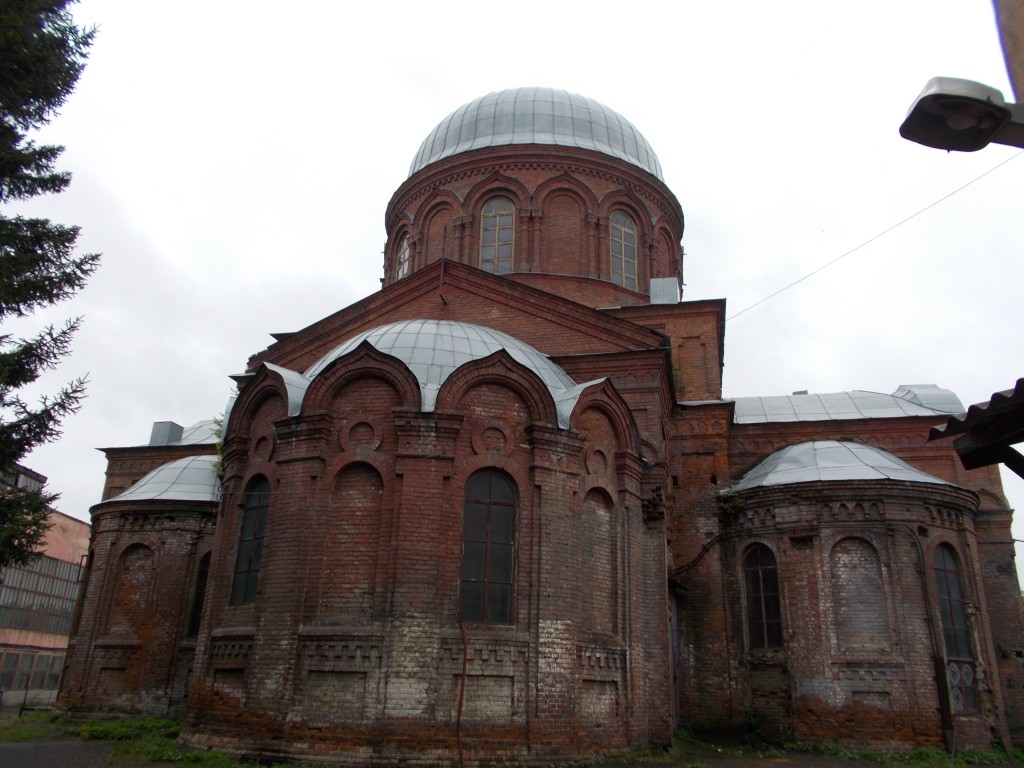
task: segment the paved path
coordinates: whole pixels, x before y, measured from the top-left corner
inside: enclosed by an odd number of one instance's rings
[[[32,741],[16,743],[0,742],[0,765],[4,768],[101,768],[109,764],[109,759],[114,749],[113,742],[91,741],[83,741],[77,738],[49,738]],[[126,764],[119,764],[120,768],[129,768]]]

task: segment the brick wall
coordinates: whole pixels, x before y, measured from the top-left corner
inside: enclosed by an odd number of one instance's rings
[[[185,680],[190,669],[194,638],[190,637],[191,614],[197,599],[199,561],[208,549],[215,525],[215,504],[209,503],[154,502],[142,504],[111,502],[93,507],[89,563],[69,651],[58,705],[72,710],[134,712],[162,715],[182,711],[185,703]]]
[[[272,376],[257,374],[240,394],[225,447],[224,515],[214,547],[208,618],[198,640],[186,742],[269,755],[329,754],[331,762],[447,761],[461,747],[468,763],[501,759],[568,759],[582,750],[613,750],[669,740],[672,727],[662,680],[667,668],[664,532],[660,521],[644,520],[641,501],[644,473],[624,404],[613,388],[595,389],[569,431],[558,428],[546,392],[505,357],[467,365],[442,388],[433,414],[404,409],[392,381],[407,375],[393,359],[370,355],[378,370],[352,376],[346,359],[323,373],[326,390],[309,392],[310,412],[287,419]],[[516,489],[515,579],[511,623],[459,622],[464,488],[474,473],[492,468],[506,474]],[[232,607],[225,600],[237,543],[239,494],[256,470],[268,477],[273,490],[256,602]]]

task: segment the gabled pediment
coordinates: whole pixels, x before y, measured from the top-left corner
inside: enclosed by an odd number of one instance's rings
[[[569,355],[610,353],[666,347],[665,336],[652,329],[532,287],[458,263],[444,261],[431,264],[410,276],[303,329],[280,337],[278,341],[249,360],[249,369],[263,361],[301,372],[339,344],[359,333],[398,320],[418,318],[468,322],[498,330],[522,340],[548,355]]]

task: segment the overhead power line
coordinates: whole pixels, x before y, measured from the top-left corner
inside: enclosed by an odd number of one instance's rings
[[[960,192],[1012,160],[1024,154],[1024,149],[1004,160],[978,176],[893,225],[807,274],[779,289],[735,314],[728,317],[727,322],[749,311],[833,265],[847,256],[856,252]]]

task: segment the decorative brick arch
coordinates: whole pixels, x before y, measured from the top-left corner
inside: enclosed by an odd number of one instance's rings
[[[510,198],[516,207],[517,216],[521,209],[528,207],[532,204],[532,195],[525,185],[518,179],[498,172],[493,172],[489,176],[475,184],[465,196],[463,207],[464,213],[472,213],[477,219],[477,211],[489,198],[503,196]]]
[[[437,411],[457,411],[461,401],[469,390],[482,384],[496,384],[509,389],[519,395],[526,403],[533,423],[541,423],[551,426],[557,426],[557,415],[554,401],[546,385],[535,373],[516,361],[503,349],[484,358],[463,365],[444,382],[437,395]]]
[[[455,223],[464,213],[461,200],[453,193],[447,190],[435,190],[425,202],[417,208],[414,215],[416,226],[418,252],[414,256],[414,270],[442,258],[461,261],[459,250],[459,242],[462,238],[456,238]]]
[[[654,217],[645,201],[628,189],[620,188],[607,193],[598,201],[597,214],[607,219],[617,210],[625,210],[635,221],[638,237],[649,236],[653,230]]]
[[[579,430],[580,417],[587,409],[594,408],[605,414],[615,427],[618,449],[627,451],[642,456],[643,452],[639,431],[631,410],[610,380],[604,379],[586,388],[579,397],[570,416],[570,428]]]
[[[578,199],[583,209],[588,213],[597,213],[599,202],[591,187],[578,177],[568,172],[563,173],[546,180],[539,184],[533,194],[534,203],[537,207],[544,208],[548,199],[554,194],[573,193]]]
[[[252,377],[243,387],[232,409],[226,425],[224,439],[250,434],[253,420],[259,411],[263,410],[268,402],[276,401],[277,417],[282,419],[288,417],[288,391],[284,380],[280,374],[265,365],[261,365]]]
[[[593,276],[598,274],[594,257],[597,250],[597,199],[591,190],[577,178],[564,173],[542,183],[534,194],[535,206],[541,215],[534,214],[531,270],[559,274],[575,274]]]
[[[404,406],[416,410],[421,409],[421,391],[415,376],[401,360],[381,352],[367,341],[363,341],[355,349],[331,362],[315,377],[307,390],[302,409],[303,415],[327,412],[336,393],[355,379],[370,377],[382,380],[395,389]]]

